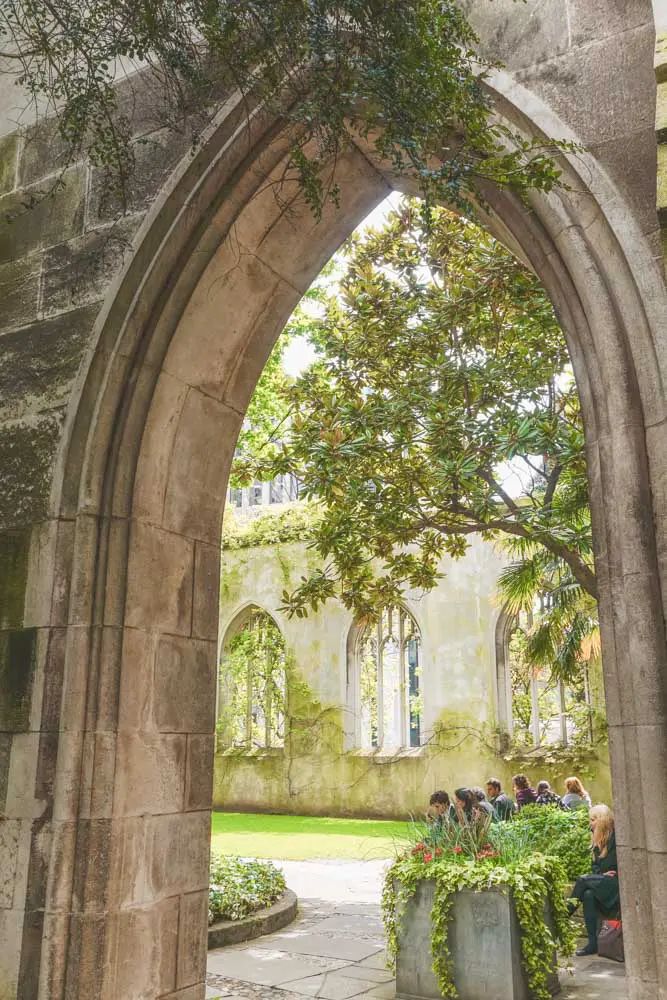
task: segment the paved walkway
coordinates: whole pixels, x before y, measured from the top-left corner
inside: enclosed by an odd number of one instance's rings
[[[329,1000],[348,1000],[353,997],[392,1000],[395,996],[395,983],[385,964],[384,940],[379,903],[384,862],[302,862],[286,861],[277,863],[284,870],[287,882],[299,898],[299,914],[295,922],[284,930],[241,945],[227,947],[209,952],[206,995],[209,1000],[223,996],[227,1000],[302,1000],[307,997]],[[561,970],[561,1000],[627,1000],[623,966],[596,957],[573,960],[573,971]]]

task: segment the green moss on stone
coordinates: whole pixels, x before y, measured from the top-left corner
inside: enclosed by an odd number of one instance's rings
[[[13,133],[0,139],[0,194],[4,194],[14,189],[16,182],[16,174],[17,152],[19,139],[17,134]]]
[[[36,660],[36,629],[15,629],[0,632],[0,730],[7,732],[26,731],[29,727],[30,707]]]
[[[28,530],[0,533],[0,629],[16,629],[23,625],[25,591],[27,581],[30,534]]]
[[[0,426],[0,468],[2,472],[2,488],[0,492],[0,531],[31,525],[44,519],[47,512],[53,463],[59,440],[63,415],[62,411],[55,410],[43,416],[23,422],[17,421]]]

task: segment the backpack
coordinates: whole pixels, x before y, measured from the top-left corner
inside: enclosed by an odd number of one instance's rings
[[[619,920],[603,920],[598,935],[598,955],[619,962],[624,962],[624,950],[622,930],[622,922]]]

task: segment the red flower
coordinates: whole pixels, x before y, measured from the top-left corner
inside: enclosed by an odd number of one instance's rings
[[[432,860],[433,856],[429,851],[428,853],[424,853],[423,857],[423,861],[425,862],[429,862]]]
[[[425,844],[422,842],[420,842],[416,844],[415,849],[417,851],[423,851],[425,848]]]
[[[438,857],[442,856],[442,849],[439,847],[435,849],[435,856]]]
[[[462,847],[457,845],[453,848],[453,852],[456,854],[461,854],[463,849],[462,848]]]

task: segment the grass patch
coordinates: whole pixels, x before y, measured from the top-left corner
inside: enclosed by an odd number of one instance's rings
[[[226,813],[214,812],[212,818],[212,850],[227,855],[287,860],[326,859],[349,859],[376,860],[392,858],[410,842],[412,826],[407,822],[257,814]]]

